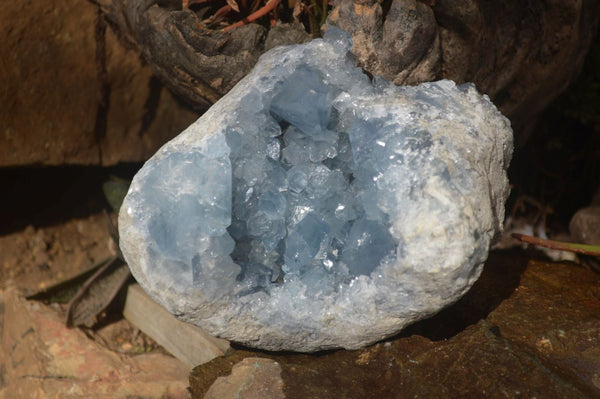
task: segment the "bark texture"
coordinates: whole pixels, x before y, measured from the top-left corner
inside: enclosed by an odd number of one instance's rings
[[[540,0],[491,2],[482,0],[451,1],[447,0],[392,0],[336,0],[324,27],[338,26],[352,35],[359,65],[372,75],[381,75],[399,84],[415,84],[425,81],[447,78],[460,82],[473,81],[480,91],[487,94],[511,120],[516,131],[523,141],[534,116],[542,110],[575,79],[580,70],[586,53],[597,31],[600,12],[600,2],[593,0]],[[126,41],[139,48],[156,73],[175,92],[198,107],[205,108],[222,96],[249,71],[262,53],[275,45],[302,42],[310,39],[300,25],[279,25],[269,30],[253,23],[227,32],[206,30],[191,10],[181,10],[180,1],[132,0],[95,0],[99,3],[114,27]]]
[[[340,0],[328,19],[328,26],[337,26],[351,33],[355,41],[354,49],[362,66],[372,74],[381,75],[399,84],[416,84],[426,80],[446,78],[459,82],[473,81],[480,91],[489,95],[502,112],[510,118],[517,133],[522,135],[518,139],[524,140],[534,118],[577,77],[589,47],[597,32],[600,12],[600,2],[593,0],[561,0],[497,1],[469,0],[458,2],[446,0],[427,1],[399,0],[381,3],[375,0]]]

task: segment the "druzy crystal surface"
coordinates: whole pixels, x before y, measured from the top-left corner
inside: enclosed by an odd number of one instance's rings
[[[323,38],[303,45],[276,48],[263,56],[252,72],[187,130],[159,150],[136,175],[120,213],[121,248],[137,280],[148,293],[181,319],[200,325],[213,334],[262,349],[308,351],[340,347],[357,348],[392,335],[411,322],[429,316],[459,298],[478,277],[491,241],[501,228],[508,187],[505,173],[512,151],[512,134],[507,120],[471,84],[457,85],[448,80],[401,88],[377,76],[372,80],[354,65],[349,36],[334,28]]]

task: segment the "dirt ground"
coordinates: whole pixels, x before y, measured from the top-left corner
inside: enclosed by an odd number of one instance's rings
[[[87,217],[70,220],[56,225],[37,228],[30,224],[23,229],[0,237],[0,277],[3,287],[10,285],[19,288],[26,295],[32,294],[75,275],[88,268],[98,261],[116,253],[116,247],[109,235],[104,214],[98,213]],[[119,315],[117,309],[111,309],[115,314],[108,315],[109,322],[103,324],[100,329],[86,330],[87,335],[93,340],[114,351],[121,353],[135,354],[153,351],[167,353],[150,338]],[[62,315],[66,314],[67,304],[52,304]],[[112,214],[111,218],[116,219],[116,215]]]
[[[70,220],[57,225],[45,227],[35,227],[31,224],[22,229],[0,237],[0,262],[2,266],[0,273],[0,279],[6,283],[11,283],[24,290],[28,294],[46,288],[50,285],[84,270],[103,258],[115,253],[115,246],[109,236],[104,215],[96,214],[80,219]]]
[[[116,226],[117,216],[111,209],[103,194],[102,185],[111,175],[130,177],[140,164],[132,164],[113,168],[87,167],[36,168],[19,168],[4,170],[2,183],[12,195],[3,198],[3,204],[0,208],[0,220],[4,221],[0,227],[0,290],[10,286],[16,287],[25,295],[30,295],[79,274],[105,258],[116,254],[116,246],[109,234],[107,215]],[[117,352],[135,354],[156,351],[165,352],[155,342],[121,317],[120,308],[109,308],[105,323],[98,329],[85,331],[89,337],[100,344]],[[52,304],[63,317],[66,313],[67,304]]]

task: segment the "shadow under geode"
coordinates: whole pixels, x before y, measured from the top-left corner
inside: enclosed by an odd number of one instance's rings
[[[101,186],[112,176],[119,176],[130,180],[140,167],[140,163],[130,162],[109,167],[72,165],[37,167],[21,167],[3,168],[0,177],[0,185],[4,191],[0,204],[0,236],[9,234],[23,229],[30,224],[37,228],[51,226],[63,223],[73,219],[84,218],[99,213],[104,209],[110,209]]]
[[[446,340],[463,331],[468,327],[484,319],[506,299],[510,297],[514,290],[518,287],[521,275],[524,271],[530,258],[521,250],[495,250],[490,253],[480,277],[470,290],[460,300],[431,317],[412,324],[403,330],[397,335],[387,340],[393,340],[414,335],[420,335],[432,341]]]
[[[415,335],[421,336],[435,342],[452,338],[466,329],[484,319],[499,306],[501,302],[510,297],[515,289],[519,286],[520,278],[531,258],[531,254],[521,249],[511,249],[507,250],[495,250],[490,252],[480,277],[473,286],[459,301],[428,318],[410,325],[396,335],[383,341],[387,342]],[[231,343],[232,348],[260,354],[283,355],[302,355],[296,352],[286,351],[274,352],[251,348],[232,342]],[[317,357],[335,352],[342,349],[334,349],[314,352],[307,355]]]
[[[344,350],[314,354],[286,354],[239,350],[194,368],[190,375],[190,388],[193,398],[203,398],[220,376],[220,386],[251,391],[266,392],[275,386],[283,388],[283,397],[290,399],[351,398],[392,398],[415,397],[438,398],[477,398],[494,396],[497,391],[508,397],[574,398],[599,397],[597,374],[600,364],[597,345],[600,300],[598,275],[575,265],[532,260],[530,251],[511,250],[491,253],[480,279],[470,292],[453,306],[428,319],[410,327],[394,339],[356,351]],[[270,362],[257,363],[257,358],[268,358]],[[252,367],[240,367],[244,358]]]

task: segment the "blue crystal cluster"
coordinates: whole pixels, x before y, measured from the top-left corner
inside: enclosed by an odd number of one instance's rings
[[[512,135],[507,119],[470,84],[458,85],[446,80],[401,88],[379,77],[371,79],[355,66],[348,34],[332,27],[323,40],[271,50],[261,58],[254,70],[189,128],[158,151],[135,176],[119,216],[121,248],[135,278],[152,297],[182,319],[200,325],[212,334],[264,349],[310,351],[342,347],[357,348],[397,333],[403,326],[431,314],[460,298],[478,277],[490,243],[501,228],[508,187],[505,171],[512,152]]]
[[[342,282],[358,275],[369,275],[384,257],[393,256],[397,244],[389,232],[389,217],[377,207],[376,172],[370,165],[386,163],[380,153],[370,148],[360,131],[364,128],[356,125],[349,130],[341,126],[339,114],[332,104],[340,90],[327,84],[318,70],[303,67],[296,70],[288,80],[275,89],[275,93],[260,115],[247,115],[243,120],[261,127],[256,134],[247,134],[242,124],[228,128],[226,132],[227,143],[231,149],[232,181],[232,220],[228,231],[237,243],[231,257],[242,268],[238,280],[243,281],[249,293],[257,289],[269,289],[270,284],[283,281],[291,275],[326,281],[332,279]],[[250,93],[241,103],[260,104],[261,100]]]

